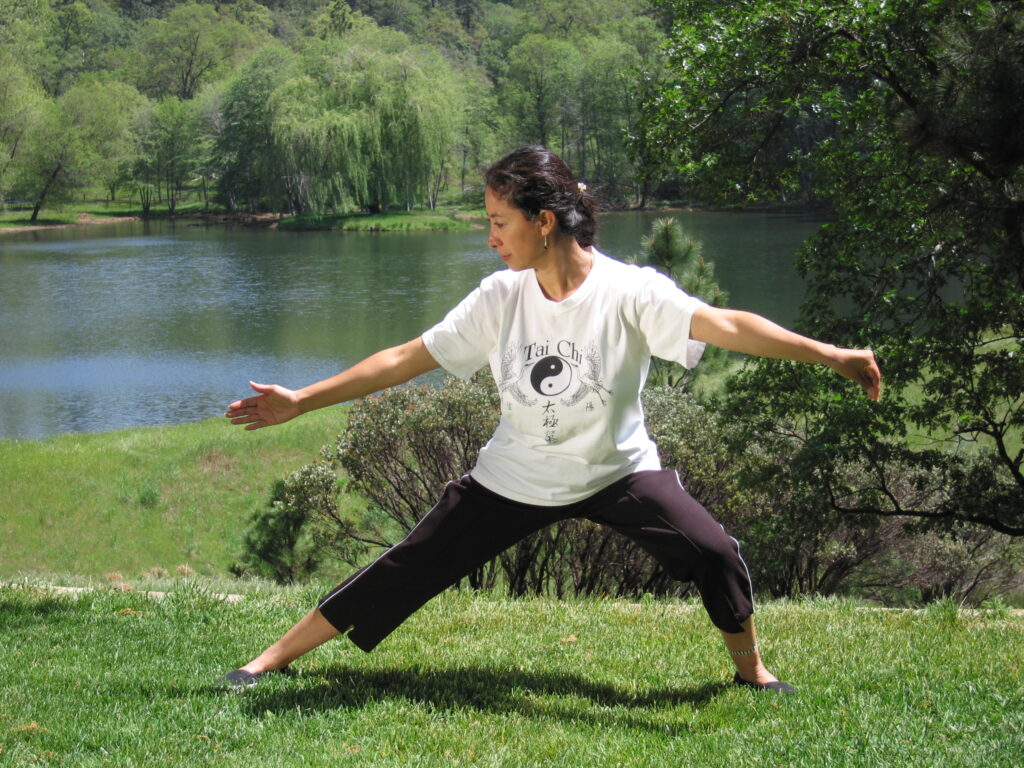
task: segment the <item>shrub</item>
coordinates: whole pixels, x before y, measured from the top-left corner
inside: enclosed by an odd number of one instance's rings
[[[391,546],[405,536],[436,503],[449,481],[462,475],[472,467],[481,448],[496,428],[500,406],[494,388],[480,376],[469,382],[449,377],[441,387],[409,386],[394,388],[355,403],[350,410],[346,429],[333,445],[325,446],[321,453],[325,459],[344,469],[349,479],[349,488],[370,501],[370,511],[358,525],[361,540],[383,547]],[[492,562],[469,577],[471,586],[482,589],[493,586],[496,566]]]
[[[982,525],[955,522],[941,528],[924,525],[914,518],[889,518],[886,522],[895,532],[881,556],[872,561],[854,580],[856,587],[868,595],[887,604],[951,600],[959,604],[979,606],[1007,594],[1024,585],[1024,540],[1002,534]]]
[[[898,460],[854,459],[831,467],[815,463],[815,452],[806,448],[813,440],[813,425],[800,420],[754,417],[730,404],[715,417],[730,426],[717,428],[717,435],[739,458],[738,486],[753,495],[739,507],[739,517],[725,518],[737,537],[750,543],[744,550],[757,587],[775,596],[803,594],[852,594],[894,605],[912,604],[952,596],[963,602],[979,603],[989,597],[1010,592],[1023,582],[1024,541],[970,524],[957,524],[948,519],[920,519],[906,515],[850,514],[817,483],[807,483],[809,475],[829,473],[831,489],[870,487],[873,474],[885,473],[884,490],[898,500],[897,508],[924,509],[952,488],[945,474]]]
[[[748,423],[732,420],[684,392],[668,387],[645,391],[643,400],[648,428],[658,447],[664,468],[677,470],[686,488],[739,539],[757,591],[775,596],[852,593],[896,605],[947,597],[976,603],[1011,590],[1022,582],[1023,543],[988,531],[960,525],[937,530],[897,517],[839,515],[820,494],[793,479],[792,466],[802,435],[795,425],[756,434]],[[308,576],[327,551],[356,566],[364,562],[369,548],[386,548],[401,540],[434,505],[448,482],[468,471],[497,424],[499,403],[492,382],[482,374],[468,382],[448,378],[442,387],[402,387],[359,402],[351,408],[346,431],[322,450],[322,460],[302,468],[277,485],[269,507],[256,513],[246,542],[247,556],[235,571],[258,573],[286,583]],[[675,583],[647,553],[613,530],[582,520],[568,520],[531,535],[467,577],[472,589],[504,588],[510,595],[586,596],[685,595],[691,585]],[[369,508],[358,518],[342,518],[337,503],[339,467],[348,474],[348,488],[369,500]],[[909,475],[898,482],[911,487],[920,479]]]
[[[664,468],[676,469],[686,489],[724,524],[729,533],[739,540],[756,589],[777,598],[802,594],[834,594],[843,590],[853,574],[881,551],[886,540],[876,520],[850,520],[835,513],[818,497],[804,487],[787,484],[789,463],[795,450],[793,433],[751,435],[747,425],[731,420],[691,396],[668,388],[655,388],[644,392],[644,407],[649,432],[657,444]]]
[[[388,546],[398,541],[435,505],[448,481],[466,473],[474,465],[478,452],[496,428],[500,404],[492,381],[481,373],[470,382],[448,378],[441,387],[402,387],[362,401],[352,407],[346,431],[322,453],[348,473],[350,488],[371,501],[370,515],[358,526],[363,539]],[[471,588],[490,589],[500,583],[510,595],[545,594],[557,596],[602,594],[631,595],[680,591],[646,553],[613,531],[582,520],[556,524],[525,539],[467,578]]]
[[[235,575],[252,574],[270,578],[284,585],[304,580],[316,571],[325,548],[350,547],[347,527],[330,524],[340,521],[336,500],[339,489],[334,469],[325,461],[306,465],[275,483],[268,506],[253,513],[250,529],[244,540],[245,552],[241,561],[230,568]]]

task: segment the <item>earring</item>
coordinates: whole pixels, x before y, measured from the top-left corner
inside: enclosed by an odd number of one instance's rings
[[[543,246],[544,250],[548,250],[548,241],[547,236],[544,236],[544,241]]]

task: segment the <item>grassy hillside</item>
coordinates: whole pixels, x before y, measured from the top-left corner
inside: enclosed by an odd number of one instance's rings
[[[157,568],[172,572],[183,564],[202,574],[223,574],[240,553],[242,538],[252,511],[268,503],[272,482],[315,458],[321,446],[332,440],[344,428],[346,410],[332,407],[277,428],[246,432],[222,419],[170,427],[159,427],[95,434],[68,434],[41,441],[0,441],[0,579],[18,574],[64,572],[93,576],[116,572],[130,578]]]
[[[240,603],[218,601],[209,591],[223,586],[182,582],[162,601],[106,588],[71,598],[27,585],[0,588],[0,638],[7,663],[0,665],[0,763],[8,765],[144,767],[405,766],[611,767],[890,766],[1018,768],[1024,764],[1024,620],[1002,612],[965,616],[949,603],[920,613],[865,610],[849,603],[768,604],[760,613],[765,653],[773,668],[798,688],[796,697],[758,694],[729,685],[730,664],[703,611],[693,603],[513,600],[450,591],[429,605],[368,656],[344,640],[335,640],[298,662],[295,677],[272,677],[238,696],[213,686],[216,677],[240,663],[308,609],[319,588],[289,590],[254,587]]]

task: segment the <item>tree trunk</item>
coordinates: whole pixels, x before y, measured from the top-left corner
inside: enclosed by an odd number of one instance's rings
[[[464,198],[466,191],[466,180],[467,170],[468,148],[462,148],[462,160],[460,172],[460,199]]]
[[[50,175],[35,205],[29,221],[35,222],[49,192],[63,168],[63,163],[59,163]]]
[[[443,187],[447,168],[443,160],[433,180],[431,187],[428,191],[428,204],[431,211],[435,211],[439,199],[440,193]]]
[[[142,214],[144,218],[149,216],[153,201],[153,191],[151,187],[145,186],[139,187],[139,198],[142,209]]]

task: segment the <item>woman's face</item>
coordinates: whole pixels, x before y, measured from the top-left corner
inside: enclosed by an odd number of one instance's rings
[[[518,271],[535,267],[545,254],[543,246],[544,238],[541,232],[541,222],[540,218],[530,222],[522,211],[495,194],[489,187],[485,192],[485,206],[490,222],[490,232],[488,240],[488,246],[495,249],[502,260],[513,270]]]

